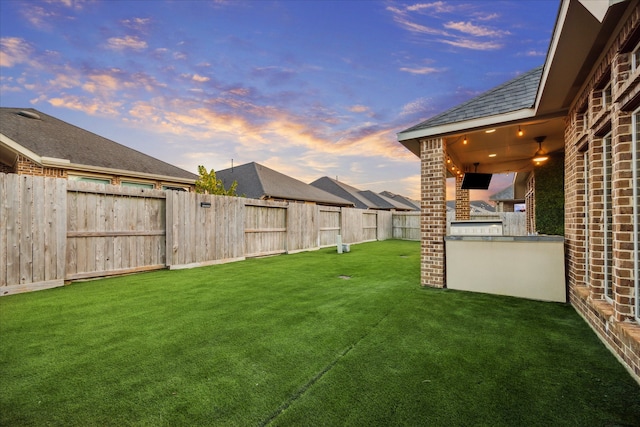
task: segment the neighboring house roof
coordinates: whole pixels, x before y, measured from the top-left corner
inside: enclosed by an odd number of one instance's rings
[[[44,166],[68,169],[84,170],[138,176],[189,183],[193,184],[199,176],[182,169],[51,116],[34,109],[7,108],[3,106],[0,110],[0,155],[7,156],[9,150],[14,153],[19,153]]]
[[[535,102],[543,67],[540,66],[523,74],[468,101],[450,109],[401,132],[402,133],[480,118],[497,115],[533,107]]]
[[[408,206],[404,204],[393,200],[382,195],[369,190],[365,190],[360,192],[361,195],[366,198],[370,201],[376,205],[376,209],[385,210],[399,210],[406,211],[413,210]]]
[[[359,189],[337,180],[325,176],[313,181],[310,185],[352,202],[356,208],[363,209],[376,208],[375,204],[373,203],[361,194]]]
[[[484,214],[485,213],[494,213],[496,209],[485,201],[481,200],[477,200],[475,201],[470,201],[470,208],[472,213]],[[447,206],[447,211],[455,211],[455,207],[456,201],[454,200],[450,200],[446,202]]]
[[[324,176],[309,184],[325,191],[353,202],[356,208],[365,209],[394,210],[414,210],[414,207],[406,204],[401,201],[390,198],[385,195],[376,193],[369,190],[361,190],[340,181]]]
[[[510,185],[502,190],[490,196],[489,200],[495,201],[508,202],[523,202],[525,199],[516,199],[515,196],[514,186]]]
[[[401,195],[395,194],[388,191],[384,191],[380,193],[380,194],[384,196],[400,202],[412,208],[415,210],[419,211],[420,209],[420,203],[421,202],[412,200]]]
[[[229,187],[235,180],[238,184],[236,192],[249,198],[262,199],[277,199],[312,202],[324,205],[341,206],[353,206],[353,202],[334,195],[257,163],[253,162],[216,172],[216,177],[223,181],[225,188]]]

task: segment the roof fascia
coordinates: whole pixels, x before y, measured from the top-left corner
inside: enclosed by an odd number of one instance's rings
[[[492,127],[496,125],[501,125],[510,122],[526,120],[535,117],[535,109],[528,108],[506,113],[459,122],[433,127],[398,133],[398,139],[400,142],[417,138],[441,136],[467,131],[476,130]]]
[[[541,80],[538,87],[535,103],[535,109],[537,110],[540,103],[549,74],[552,62],[552,58],[555,56],[562,31],[562,28],[566,20],[567,14],[571,0],[562,0],[557,16],[552,38],[549,47],[545,61],[541,77]]]
[[[0,142],[7,146],[10,149],[18,154],[22,155],[28,158],[38,164],[42,166],[42,160],[41,156],[40,156],[16,142],[0,132]]]
[[[195,184],[196,179],[182,178],[178,177],[154,174],[119,169],[115,169],[96,166],[68,163],[53,162],[51,163],[46,162],[43,157],[43,166],[55,167],[72,170],[108,174],[136,178],[136,177],[160,181],[166,181],[187,184]]]

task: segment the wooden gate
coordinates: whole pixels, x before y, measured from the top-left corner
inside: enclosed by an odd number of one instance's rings
[[[285,253],[287,250],[286,246],[287,242],[287,204],[275,202],[262,202],[258,200],[247,200],[245,203],[245,246],[246,257],[251,257],[271,255]]]
[[[67,229],[66,278],[70,280],[84,278],[97,277],[165,268],[165,192],[158,190],[152,190],[133,187],[125,187],[72,181],[68,181],[67,190]]]
[[[324,247],[336,245],[337,240],[337,236],[341,234],[341,209],[337,207],[327,207],[323,206],[319,208],[319,246]]]

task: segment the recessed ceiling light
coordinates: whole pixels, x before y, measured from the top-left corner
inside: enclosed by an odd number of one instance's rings
[[[496,129],[488,129],[490,130],[486,130],[485,133],[492,133],[496,131]]]
[[[492,158],[497,156],[497,154],[493,153],[491,154],[490,154],[487,156]]]

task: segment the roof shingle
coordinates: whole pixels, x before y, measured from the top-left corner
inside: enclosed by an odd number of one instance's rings
[[[292,200],[315,202],[319,204],[338,206],[353,206],[353,203],[340,197],[334,195],[257,163],[253,162],[216,172],[216,177],[223,181],[225,188],[229,187],[235,180],[238,184],[236,192],[250,198],[258,199],[271,198],[275,199]]]
[[[69,160],[72,164],[128,171],[162,176],[196,180],[199,176],[192,173],[88,131],[31,108],[26,109],[1,107],[0,112],[0,132],[18,144],[41,157],[45,157]]]
[[[540,66],[521,75],[470,100],[422,122],[401,132],[402,133],[429,128],[507,113],[533,107],[542,73],[544,67]]]

